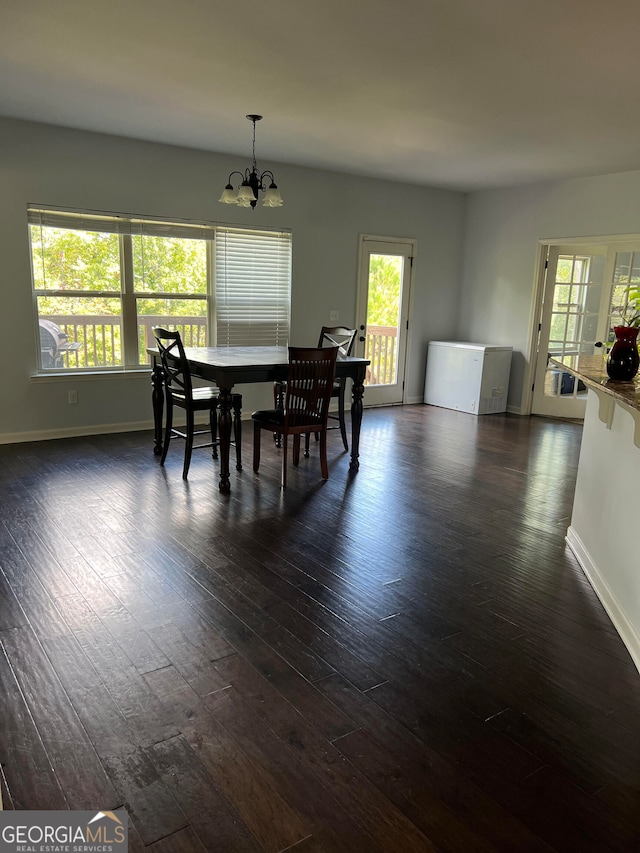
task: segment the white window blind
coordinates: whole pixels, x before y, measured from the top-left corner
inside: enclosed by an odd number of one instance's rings
[[[286,346],[289,338],[291,266],[291,234],[287,232],[268,232],[218,228],[216,232],[215,251],[215,285],[217,346]]]
[[[116,216],[87,214],[80,212],[69,212],[28,208],[28,224],[44,227],[82,231],[124,234],[130,233],[131,229],[130,221]]]
[[[82,231],[90,231],[131,235],[210,240],[214,239],[215,227],[197,223],[178,223],[162,220],[145,220],[113,214],[97,214],[78,211],[73,212],[28,208],[28,222],[33,225]]]

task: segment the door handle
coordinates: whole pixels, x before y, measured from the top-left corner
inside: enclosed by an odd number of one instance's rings
[[[359,339],[360,342],[365,342],[366,338],[364,336],[360,336]]]

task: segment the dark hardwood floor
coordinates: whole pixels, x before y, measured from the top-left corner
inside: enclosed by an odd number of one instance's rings
[[[151,433],[124,434],[0,447],[0,783],[5,809],[127,809],[132,851],[395,851],[632,851],[640,846],[640,676],[563,538],[570,516],[581,431],[579,424],[497,415],[478,417],[423,405],[364,412],[360,474],[351,478],[338,433],[329,434],[330,480],[321,483],[317,448],[290,473],[286,494],[279,489],[279,451],[264,439],[261,474],[232,472],[232,495],[219,495],[216,468],[207,451],[195,451],[187,485],[181,479],[183,445],[172,447],[164,470],[153,455]],[[251,460],[251,430],[246,428],[244,454]]]

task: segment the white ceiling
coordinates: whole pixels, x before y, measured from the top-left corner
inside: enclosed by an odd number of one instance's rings
[[[0,115],[15,117],[228,153],[251,154],[251,126],[243,116],[256,112],[266,117],[257,127],[256,149],[259,167],[276,161],[465,190],[640,168],[640,2],[634,0],[303,0],[0,0]]]

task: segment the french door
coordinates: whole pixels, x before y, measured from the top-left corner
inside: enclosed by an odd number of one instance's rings
[[[631,283],[640,281],[640,241],[618,242],[599,245],[561,245],[549,247],[547,261],[533,392],[532,413],[552,417],[583,418],[586,405],[586,388],[570,374],[548,361],[550,356],[562,358],[573,365],[581,355],[606,355],[606,348],[595,344],[610,342],[616,307],[624,307],[625,289]]]
[[[367,406],[388,405],[403,402],[412,268],[415,246],[414,241],[396,241],[362,236],[360,246],[357,322],[356,354],[370,359],[365,382],[366,391],[364,401]]]

